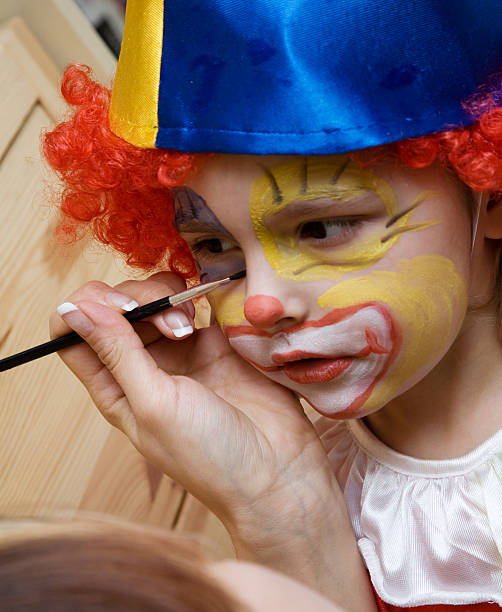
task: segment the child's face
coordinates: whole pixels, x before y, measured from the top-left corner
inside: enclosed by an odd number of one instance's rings
[[[321,413],[338,418],[360,417],[375,411],[422,379],[438,362],[453,343],[464,318],[467,302],[466,280],[469,272],[470,234],[469,194],[461,183],[438,167],[415,170],[389,163],[364,169],[344,156],[252,156],[220,155],[210,159],[187,188],[176,188],[177,226],[191,247],[203,281],[224,277],[246,267],[247,278],[211,293],[210,301],[218,321],[234,350],[273,380],[301,395]]]

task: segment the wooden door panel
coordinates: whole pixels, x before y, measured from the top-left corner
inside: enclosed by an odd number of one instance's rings
[[[155,477],[153,469],[119,432],[112,429],[99,414],[84,389],[55,354],[0,374],[0,513],[4,515],[37,515],[56,512],[71,515],[80,509],[104,512],[143,522],[149,522],[171,527],[185,493],[166,476]],[[33,38],[18,19],[0,31],[0,84],[12,92],[0,102],[0,149],[2,153],[0,168],[0,350],[3,357],[48,340],[48,316],[75,289],[91,278],[114,284],[130,275],[114,256],[80,242],[68,249],[56,245],[51,235],[57,216],[46,197],[51,177],[40,159],[40,132],[49,128],[64,109],[57,87],[56,71]]]
[[[0,515],[6,517],[52,515],[71,517],[80,512],[100,512],[144,523],[200,534],[210,543],[208,547],[219,557],[233,556],[233,549],[228,535],[217,518],[178,485],[147,463],[122,434],[108,425],[91,402],[85,390],[55,354],[0,374]],[[75,289],[90,279],[99,279],[112,285],[132,275],[113,255],[83,242],[64,248],[57,246],[51,236],[58,218],[50,202],[50,181],[54,180],[40,159],[40,132],[61,119],[66,111],[58,89],[59,72],[21,20],[15,18],[0,30],[0,242],[0,356],[6,356],[47,340],[49,314]],[[204,299],[198,305],[197,324],[208,324],[209,309]],[[50,0],[51,12],[64,7],[63,21],[72,17],[64,1]],[[76,45],[77,49],[94,39],[88,31]],[[76,19],[75,31],[80,31],[85,24]],[[44,23],[44,36],[47,41],[49,22]],[[56,29],[59,20],[50,18]],[[69,59],[77,60],[69,50]],[[69,46],[74,35],[67,37]]]

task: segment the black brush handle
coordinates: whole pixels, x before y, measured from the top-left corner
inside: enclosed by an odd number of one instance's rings
[[[0,360],[0,371],[4,371],[10,369],[28,362],[58,351],[73,345],[84,340],[75,332],[70,332],[70,333],[42,344],[23,351]]]
[[[225,278],[198,286],[169,297],[165,297],[136,308],[129,312],[123,313],[123,316],[130,322],[134,322],[148,317],[173,307],[171,300],[173,300],[175,306],[199,296],[203,295],[226,282],[243,278],[246,274],[246,270],[241,270]],[[83,341],[83,338],[75,332],[70,333],[0,360],[0,372],[4,371],[69,347]]]
[[[0,360],[0,372],[10,369],[77,344],[84,339],[75,332],[71,332],[65,335],[42,344],[36,346]],[[133,322],[137,321],[167,309],[171,307],[169,296],[136,308],[129,312],[122,314],[128,321]]]

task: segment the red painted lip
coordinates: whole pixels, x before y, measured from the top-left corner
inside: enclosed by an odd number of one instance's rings
[[[273,332],[255,328],[249,324],[224,327],[224,332],[229,340],[236,337],[250,335],[260,337],[272,338],[276,333],[287,335],[309,327],[316,328],[327,326],[342,320],[366,307],[373,307],[385,318],[392,345],[388,348],[381,346],[375,333],[370,329],[366,329],[367,346],[358,354],[351,356],[326,357],[302,352],[278,353],[271,355],[271,362],[282,365],[264,366],[244,357],[249,362],[258,369],[264,372],[273,372],[282,371],[292,380],[301,384],[307,384],[313,382],[328,382],[343,372],[356,359],[363,359],[371,353],[383,354],[388,353],[379,371],[364,391],[353,400],[351,404],[339,413],[340,418],[353,418],[359,410],[363,406],[375,387],[386,373],[400,351],[402,343],[402,334],[399,326],[393,318],[389,307],[385,304],[375,301],[371,301],[343,308],[337,308],[328,313],[321,319],[296,323],[277,332]],[[330,413],[318,410],[329,417]],[[308,400],[306,390],[302,395]]]
[[[301,350],[296,350],[285,353],[273,353],[270,357],[273,362],[278,366],[282,366],[290,362],[297,361],[305,359],[328,359],[326,355],[319,354],[306,352]],[[328,358],[333,360],[332,356]]]
[[[282,370],[286,376],[295,382],[303,384],[320,383],[329,382],[341,374],[352,364],[354,357],[342,357],[334,359],[320,358],[308,360],[289,362],[282,366]]]

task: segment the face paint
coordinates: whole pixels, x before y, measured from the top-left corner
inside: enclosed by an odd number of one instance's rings
[[[372,218],[382,215],[388,219],[397,215],[397,201],[390,184],[377,175],[340,156],[325,156],[317,158],[303,158],[266,170],[265,174],[253,183],[250,195],[250,214],[256,236],[262,244],[266,258],[279,277],[297,282],[337,278],[375,263],[381,259],[398,240],[401,233],[431,227],[434,222],[410,225],[409,221],[414,209],[423,202],[437,196],[436,192],[426,191],[419,194],[408,211],[396,219],[391,232],[385,230],[382,223],[370,222]],[[315,236],[302,240],[302,232],[306,229],[315,235],[316,222],[331,225],[334,237],[323,241],[328,246],[317,246]],[[297,221],[295,227],[287,227],[287,218]],[[306,216],[302,227],[301,214]]]
[[[381,380],[365,403],[360,406],[367,413],[372,412],[412,386],[437,364],[457,335],[467,307],[467,295],[464,282],[451,260],[443,256],[425,255],[413,259],[399,261],[397,272],[375,271],[364,277],[348,280],[338,284],[319,297],[318,302],[322,308],[342,307],[348,304],[369,299],[377,300],[386,306],[401,331],[403,339],[403,348],[391,371]]]
[[[227,288],[222,288],[214,291],[207,295],[207,298],[213,311],[216,315],[218,323],[223,329],[227,326],[238,325],[245,319],[244,308],[245,294],[242,292],[235,292]]]
[[[186,233],[194,232],[198,232],[209,229],[226,236],[232,239],[232,237],[223,226],[218,219],[207,205],[203,198],[190,188],[186,187],[174,187],[171,191],[174,197],[175,215],[175,224],[178,231]]]
[[[319,306],[331,311],[319,320],[305,322],[271,333],[245,325],[226,326],[225,332],[233,348],[268,377],[298,393],[324,415],[340,418],[360,417],[375,411],[421,378],[438,362],[458,332],[466,307],[466,293],[463,281],[450,260],[441,256],[419,256],[412,260],[401,261],[397,272],[379,271],[342,282],[325,292],[318,300]]]
[[[235,241],[230,233],[223,226],[200,195],[188,187],[176,187],[171,190],[174,197],[175,217],[174,221],[177,229],[187,242],[197,265],[201,282],[209,282],[232,275],[245,267],[241,255],[236,256]]]
[[[256,327],[267,328],[273,327],[281,318],[284,312],[283,306],[279,300],[272,296],[260,295],[255,295],[250,297],[245,301],[244,308],[244,313],[247,320]]]
[[[401,341],[399,332],[395,327],[391,316],[385,305],[370,302],[343,308],[334,309],[320,320],[308,321],[285,328],[274,335],[248,326],[235,326],[224,329],[233,348],[268,377],[304,396],[318,411],[328,416],[338,413],[346,419],[361,404],[388,369],[400,348]]]
[[[450,195],[416,187],[424,184],[442,187],[445,183],[433,174],[419,175],[411,172],[391,182],[340,157],[297,159],[264,170],[258,179],[250,178],[250,218],[241,227],[239,214],[245,215],[246,198],[225,174],[232,196],[219,202],[217,182],[201,185],[207,189],[215,208],[242,243],[246,256],[255,257],[258,239],[264,251],[253,262],[253,272],[263,270],[272,294],[263,296],[267,300],[281,296],[282,321],[274,330],[277,321],[264,321],[255,308],[248,309],[246,322],[244,306],[245,294],[229,287],[216,291],[209,298],[220,324],[236,352],[271,379],[303,396],[321,413],[338,418],[360,417],[377,410],[425,376],[438,362],[452,343],[465,313],[466,293],[462,277],[448,258],[440,255],[427,255],[399,261],[396,256],[388,258],[392,270],[363,270],[382,260],[395,244],[402,250],[401,235],[436,225],[440,221],[410,222],[417,208],[439,195],[447,201]],[[445,244],[433,233],[431,243],[447,254]],[[414,240],[410,256],[423,251],[420,241]],[[294,292],[287,287],[294,280]]]

